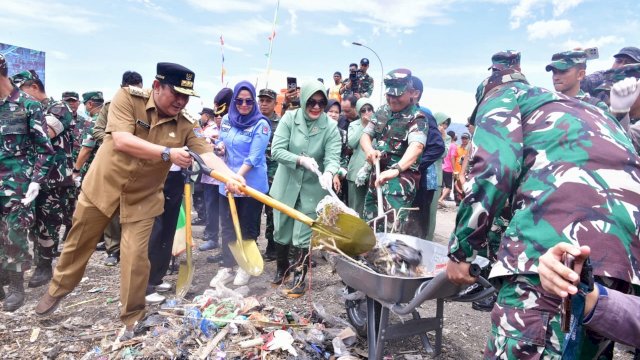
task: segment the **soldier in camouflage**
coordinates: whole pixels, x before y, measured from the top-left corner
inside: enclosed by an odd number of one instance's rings
[[[397,212],[402,208],[411,207],[420,181],[419,163],[427,138],[427,122],[425,116],[414,103],[415,97],[415,91],[412,80],[411,71],[407,69],[396,69],[388,73],[385,78],[387,104],[383,105],[372,117],[370,121],[364,129],[360,144],[369,162],[373,164],[380,160],[380,177],[371,176],[369,187],[365,200],[364,211],[367,221],[378,216],[377,202],[376,186],[382,187],[383,201],[383,206],[386,210],[393,209]],[[397,223],[397,227],[402,233],[408,215],[405,210],[397,214],[397,219],[391,218],[388,225]]]
[[[36,269],[28,283],[29,287],[38,287],[47,283],[52,278],[52,260],[60,242],[60,230],[66,219],[71,219],[74,208],[73,203],[75,188],[72,176],[73,160],[72,156],[73,146],[73,129],[75,125],[71,110],[65,103],[53,100],[47,96],[44,85],[34,70],[21,72],[12,77],[14,84],[26,93],[42,103],[48,131],[55,153],[52,166],[35,201],[35,217],[36,225],[33,232]]]
[[[83,94],[83,103],[87,112],[90,117],[85,123],[82,134],[81,147],[73,169],[74,177],[75,181],[80,182],[88,170],[92,161],[95,156],[97,148],[96,140],[93,136],[93,128],[100,112],[104,104],[104,98],[102,92],[98,91],[91,91]]]
[[[48,136],[41,104],[14,86],[8,76],[8,66],[4,57],[0,54],[0,145],[0,207],[0,278],[9,278],[9,290],[6,296],[0,285],[0,298],[4,298],[3,311],[14,311],[23,305],[25,296],[23,282],[23,273],[31,267],[31,258],[29,251],[28,231],[34,226],[33,200],[35,200],[40,190],[40,184],[44,183],[52,161],[54,151]]]
[[[374,81],[372,77],[367,73],[369,66],[369,61],[366,57],[360,60],[360,69],[358,70],[357,85],[356,89],[352,90],[354,91],[353,95],[357,98],[369,98],[373,91],[374,85]]]
[[[493,72],[501,71],[507,69],[514,69],[518,71],[521,71],[520,63],[521,59],[521,52],[514,50],[505,50],[493,54],[491,58],[492,65],[487,69]]]
[[[545,70],[553,74],[552,78],[554,87],[556,91],[565,95],[598,107],[605,111],[609,110],[607,104],[597,98],[592,97],[580,89],[580,85],[585,76],[586,70],[587,54],[583,51],[565,51],[553,55],[551,63],[546,66]]]
[[[258,96],[259,108],[262,114],[270,120],[271,126],[271,137],[266,149],[267,173],[270,188],[276,171],[279,163],[271,158],[271,144],[280,119],[280,117],[276,114],[275,109],[277,97],[275,91],[270,89],[260,89]],[[273,209],[267,205],[265,208],[266,220],[265,238],[267,239],[267,246],[265,250],[264,259],[267,261],[273,261],[276,259],[276,255],[274,237]]]
[[[640,220],[636,215],[640,210],[640,158],[636,156],[632,145],[612,116],[599,109],[538,87],[530,86],[522,74],[512,69],[496,72],[482,83],[472,119],[476,127],[472,143],[470,179],[465,185],[465,197],[460,206],[456,220],[456,227],[449,244],[448,277],[456,283],[472,283],[475,279],[469,275],[469,264],[487,245],[487,233],[509,196],[513,196],[513,216],[502,237],[496,263],[490,273],[499,286],[498,298],[491,315],[492,329],[485,352],[485,358],[532,359],[560,359],[564,336],[560,329],[560,299],[542,289],[537,271],[539,257],[558,242],[566,242],[590,246],[594,273],[602,281],[614,280],[619,288],[640,285],[640,271],[636,260],[640,255],[640,242],[637,232]],[[581,358],[596,357],[607,341],[588,337],[583,344]]]

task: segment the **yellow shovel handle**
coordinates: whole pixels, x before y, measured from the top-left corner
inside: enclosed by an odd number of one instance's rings
[[[240,244],[241,246],[242,237],[237,210],[237,209],[234,197],[232,193],[227,193],[228,200],[233,223],[235,232],[236,234],[237,240]]]
[[[279,201],[248,186],[245,185],[241,187],[241,191],[264,204],[273,208],[289,216],[290,217],[303,223],[310,227],[314,224],[314,220],[311,218]],[[218,171],[212,170],[209,175],[219,181],[226,183],[230,180],[230,178]]]

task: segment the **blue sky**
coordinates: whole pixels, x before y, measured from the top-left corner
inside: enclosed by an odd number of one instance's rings
[[[640,22],[640,3],[636,0],[446,0],[281,0],[273,49],[269,86],[278,89],[285,86],[286,76],[296,76],[299,83],[322,76],[327,83],[336,69],[346,74],[348,64],[367,56],[371,64],[369,72],[377,83],[372,99],[379,99],[381,68],[375,56],[367,49],[351,45],[351,41],[358,41],[374,49],[382,59],[385,72],[398,67],[409,68],[422,79],[426,87],[422,103],[433,110],[447,112],[457,122],[465,122],[473,107],[476,86],[486,77],[491,54],[502,49],[516,49],[522,52],[522,68],[532,84],[552,88],[551,75],[543,70],[553,53],[577,47],[599,46],[601,59],[589,63],[589,71],[609,68],[617,51],[624,46],[639,46]],[[95,0],[90,2],[65,0],[0,0],[1,42],[47,52],[46,73],[48,94],[58,98],[63,90],[102,90],[109,99],[118,88],[122,72],[134,69],[143,75],[145,85],[150,87],[158,61],[178,62],[196,72],[195,87],[203,97],[191,99],[187,109],[194,114],[204,105],[211,106],[213,97],[222,86],[220,79],[221,58],[219,36],[225,39],[225,80],[230,87],[245,79],[264,87],[266,79],[267,52],[277,0]]]

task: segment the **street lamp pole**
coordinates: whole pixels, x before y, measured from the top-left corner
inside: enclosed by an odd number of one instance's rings
[[[358,46],[364,47],[371,51],[377,58],[379,62],[381,67],[381,71],[380,88],[381,88],[380,95],[380,107],[384,104],[383,100],[384,88],[384,75],[383,64],[380,58],[376,52],[371,48],[358,42],[352,42],[353,45]]]

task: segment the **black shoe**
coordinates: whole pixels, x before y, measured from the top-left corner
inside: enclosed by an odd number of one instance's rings
[[[491,312],[493,308],[497,298],[498,297],[494,294],[490,296],[481,300],[476,301],[472,302],[472,307],[474,310],[486,312]]]
[[[222,261],[222,254],[217,254],[215,255],[207,256],[206,260],[208,264],[209,263],[218,263]]]
[[[98,243],[95,250],[98,251],[106,251],[106,246],[104,242],[99,242],[101,243]]]
[[[6,296],[6,295],[2,286],[0,286],[0,300],[4,300]]]
[[[48,264],[39,265],[35,270],[28,283],[28,288],[36,288],[46,284],[51,280],[52,276],[52,267],[50,263]]]
[[[9,281],[9,290],[5,300],[3,304],[3,311],[12,312],[16,310],[21,307],[24,303],[25,297],[25,293],[23,283],[23,272],[8,271]]]
[[[273,251],[267,251],[263,254],[263,258],[265,262],[268,262],[275,261],[277,257],[276,254],[275,250]]]
[[[205,225],[206,221],[205,219],[197,218],[194,219],[193,218],[191,224],[194,225],[198,226]]]

